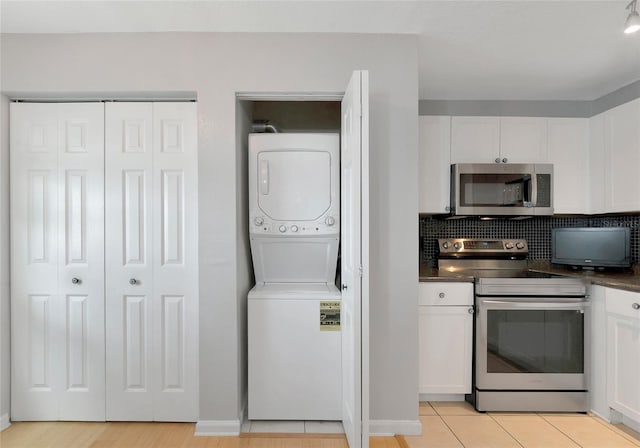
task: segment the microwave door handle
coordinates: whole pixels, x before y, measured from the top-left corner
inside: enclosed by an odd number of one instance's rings
[[[529,184],[530,191],[529,196],[531,200],[531,206],[536,208],[537,204],[538,189],[537,184],[537,176],[535,172],[531,174],[531,180]]]

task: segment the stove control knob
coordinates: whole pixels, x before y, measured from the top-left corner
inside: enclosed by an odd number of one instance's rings
[[[254,224],[257,226],[261,226],[264,222],[263,218],[261,217],[255,217],[254,220]]]
[[[286,230],[286,226],[282,225],[279,227],[279,231],[282,233],[286,232],[287,228]]]
[[[525,243],[521,241],[520,241],[516,243],[516,248],[520,250],[524,249],[525,247]]]
[[[459,242],[457,242],[453,244],[454,249],[457,250],[461,249],[462,246],[461,245]]]
[[[442,244],[442,248],[444,249],[448,249],[450,247],[449,242],[445,242]]]
[[[294,225],[291,226],[291,231],[294,232],[298,232],[299,229],[298,226]]]
[[[510,241],[506,243],[505,246],[506,249],[510,249],[509,250],[514,248],[514,243]]]

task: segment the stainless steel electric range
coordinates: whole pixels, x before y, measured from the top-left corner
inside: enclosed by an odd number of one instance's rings
[[[589,306],[585,285],[580,280],[527,271],[528,244],[523,239],[438,239],[439,250],[438,267],[441,275],[473,275],[475,279],[474,377],[472,394],[469,399],[479,411],[574,412],[588,411],[587,379],[586,375],[587,357],[588,314]]]

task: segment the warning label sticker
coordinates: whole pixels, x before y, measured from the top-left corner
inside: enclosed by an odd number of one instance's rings
[[[340,331],[340,321],[341,301],[320,301],[320,331]]]

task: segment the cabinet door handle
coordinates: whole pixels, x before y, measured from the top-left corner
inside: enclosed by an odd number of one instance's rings
[[[495,161],[495,163],[500,163],[500,158],[496,158]]]
[[[439,298],[443,298],[445,297],[445,293],[444,292],[440,292],[439,294]]]
[[[79,284],[81,283],[81,279],[80,279],[76,277],[74,277],[74,279],[73,277],[71,281],[72,283],[73,284]]]
[[[640,303],[633,303],[632,306],[633,309],[636,310],[640,310]]]
[[[469,315],[470,314],[474,314],[474,307],[470,307],[468,310]]]
[[[138,284],[138,280],[134,278],[131,278],[129,281],[130,285],[134,285]]]
[[[508,159],[507,158],[503,158],[502,161],[502,163],[507,163],[508,161]]]

